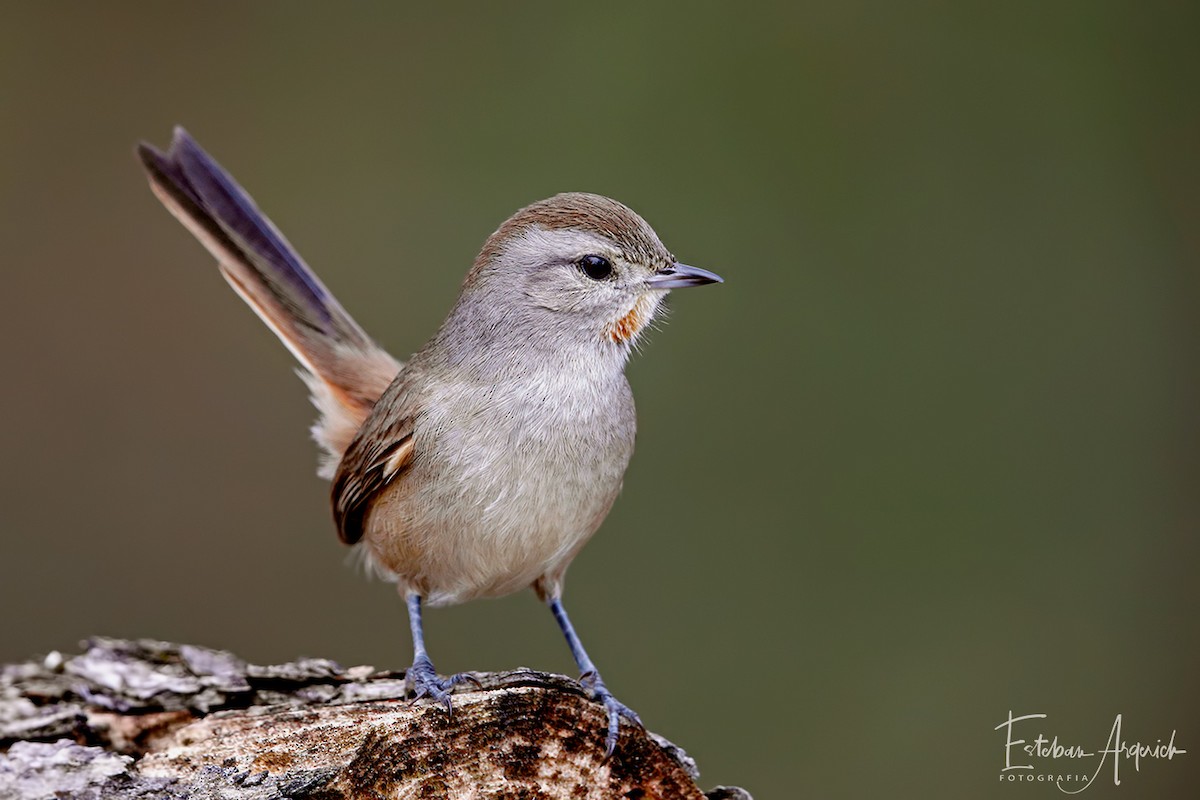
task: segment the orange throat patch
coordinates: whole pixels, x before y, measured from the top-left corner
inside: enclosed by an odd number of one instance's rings
[[[614,343],[621,344],[631,342],[640,332],[650,320],[657,305],[657,299],[648,294],[643,294],[637,300],[629,312],[614,322],[609,324],[606,329],[606,334]]]

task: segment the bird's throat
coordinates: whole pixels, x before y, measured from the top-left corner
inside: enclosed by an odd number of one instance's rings
[[[608,325],[605,332],[607,337],[614,343],[623,344],[632,342],[651,320],[658,305],[659,298],[651,294],[642,294],[636,301],[631,309],[621,317]]]

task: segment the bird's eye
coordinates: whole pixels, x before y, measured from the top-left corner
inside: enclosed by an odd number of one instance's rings
[[[613,273],[613,267],[609,260],[599,255],[584,255],[577,263],[580,270],[591,279],[598,281],[608,279]]]

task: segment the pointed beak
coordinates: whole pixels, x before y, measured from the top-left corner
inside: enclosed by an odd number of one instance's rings
[[[724,282],[721,277],[710,271],[680,263],[676,263],[671,267],[662,270],[646,280],[646,284],[649,288],[663,290]]]

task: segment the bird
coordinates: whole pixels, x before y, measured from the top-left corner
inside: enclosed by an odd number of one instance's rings
[[[714,272],[680,263],[641,216],[620,202],[595,194],[569,191],[531,204],[516,212],[486,239],[443,323],[423,347],[402,363],[373,341],[350,316],[243,188],[180,126],[165,153],[144,142],[136,148],[154,194],[215,258],[221,275],[295,357],[319,416],[310,432],[322,452],[318,473],[331,481],[332,516],[341,541],[358,549],[372,570],[394,582],[407,607],[415,657],[405,676],[414,696],[452,707],[451,692],[470,675],[439,676],[425,647],[422,608],[506,595],[531,587],[549,608],[563,633],[589,696],[605,708],[605,756],[613,754],[623,718],[640,727],[639,716],[612,694],[583,646],[563,605],[564,571],[604,520],[617,497],[634,448],[637,417],[624,366],[670,290],[723,282]]]

